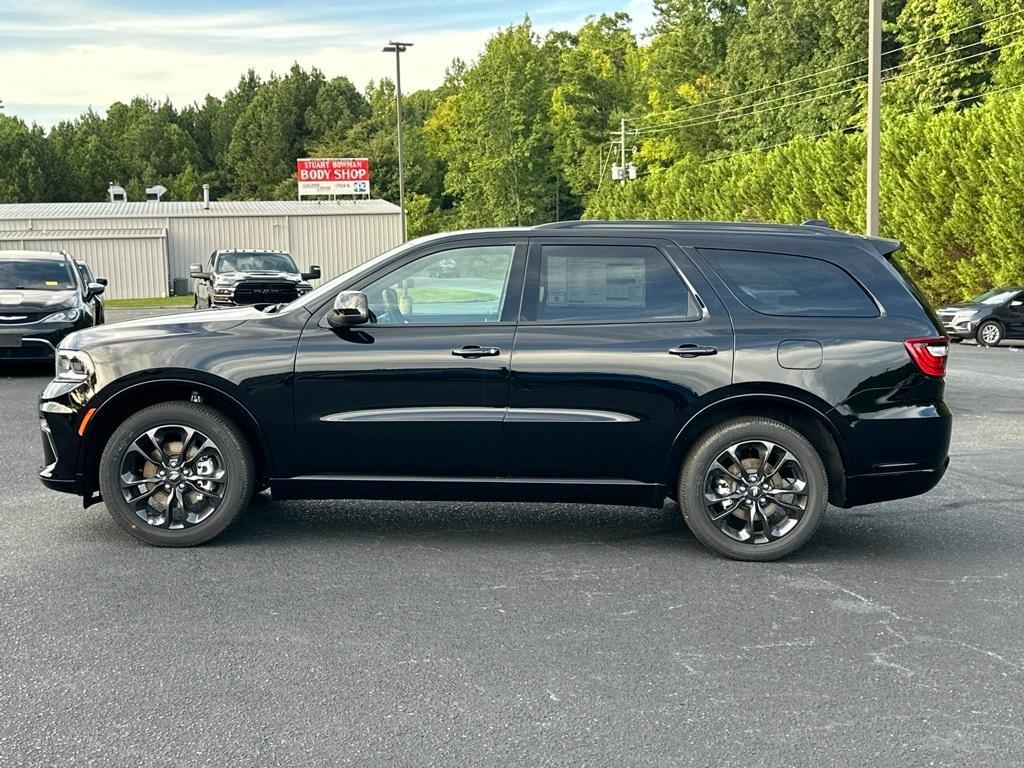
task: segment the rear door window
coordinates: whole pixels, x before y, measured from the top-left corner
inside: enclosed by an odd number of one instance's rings
[[[615,322],[698,319],[701,315],[699,306],[685,284],[659,249],[649,246],[579,244],[565,245],[544,245],[539,250],[539,264],[531,268],[533,278],[526,307],[529,318],[541,322]]]
[[[834,317],[878,317],[879,311],[872,299],[854,278],[837,265],[815,258],[777,253],[707,249],[699,250],[744,305],[761,314],[781,316]]]

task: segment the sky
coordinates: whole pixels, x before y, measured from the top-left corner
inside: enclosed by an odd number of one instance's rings
[[[652,22],[651,0],[449,0],[442,2],[407,0],[352,0],[345,2],[262,0],[215,2],[192,0],[152,0],[148,2],[48,1],[0,0],[0,97],[6,114],[48,127],[91,108],[102,113],[109,104],[139,95],[161,100],[168,97],[177,107],[229,90],[249,67],[264,75],[285,72],[293,62],[318,67],[329,77],[345,75],[361,89],[371,80],[394,76],[394,59],[380,50],[391,39],[415,43],[403,59],[403,91],[438,86],[452,58],[475,59],[490,34],[529,15],[537,32],[578,27],[588,16],[622,9],[630,13],[638,33]]]

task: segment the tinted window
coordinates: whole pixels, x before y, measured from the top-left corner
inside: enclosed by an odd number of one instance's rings
[[[497,322],[500,318],[515,250],[515,245],[496,245],[449,249],[424,256],[399,268],[365,287],[369,308],[375,315],[379,324],[421,323],[478,323]]]
[[[852,277],[836,265],[814,258],[773,253],[700,249],[701,253],[713,266],[741,301],[752,310],[769,315],[827,317],[877,317],[879,312],[872,300]]]
[[[534,318],[539,321],[609,322],[666,319],[695,319],[700,317],[700,310],[695,300],[663,254],[657,248],[638,246],[546,245],[541,249],[538,279],[534,288],[536,307]]]

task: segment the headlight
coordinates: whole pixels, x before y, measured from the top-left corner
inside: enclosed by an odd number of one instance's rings
[[[955,314],[952,321],[954,325],[968,322],[976,318],[980,314],[978,310],[967,310]]]
[[[90,379],[94,373],[94,365],[89,355],[83,351],[78,351],[58,349],[56,357],[56,363],[55,378],[67,381],[84,381]]]
[[[78,320],[81,315],[81,310],[75,308],[58,311],[44,318],[42,322],[74,322]]]

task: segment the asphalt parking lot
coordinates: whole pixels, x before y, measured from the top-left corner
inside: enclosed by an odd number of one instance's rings
[[[925,765],[1020,766],[1024,751],[1024,348],[983,349],[961,344],[952,349],[947,399],[956,416],[951,468],[944,482],[925,497],[829,513],[810,545],[780,564],[744,564],[719,559],[697,544],[672,504],[658,510],[573,505],[361,502],[259,502],[212,545],[190,550],[150,549],[123,535],[100,504],[83,511],[78,499],[46,491],[34,476],[41,457],[35,403],[50,368],[0,371],[0,766],[638,765]]]

